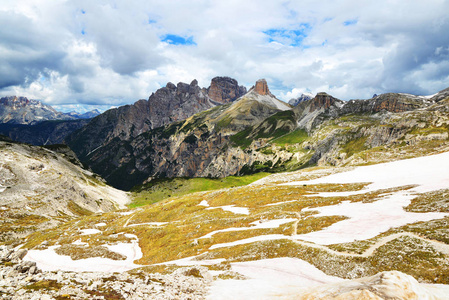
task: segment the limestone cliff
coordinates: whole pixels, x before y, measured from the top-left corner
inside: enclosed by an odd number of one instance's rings
[[[176,85],[169,83],[164,87],[159,89],[150,96],[148,100],[139,100],[132,105],[128,105],[109,110],[93,119],[87,126],[67,137],[66,142],[77,154],[82,159],[86,158],[92,151],[109,143],[113,140],[117,138],[122,141],[131,139],[147,131],[176,122],[186,119],[195,114],[216,106],[219,101],[215,102],[209,97],[207,89],[198,87],[198,81],[194,80],[189,84],[180,82]],[[215,96],[220,95],[223,102],[235,100],[243,89],[239,87],[237,81],[230,79],[213,78],[212,83],[214,87],[209,89]],[[236,94],[236,89],[232,93],[229,89],[231,85],[240,91]]]
[[[273,97],[272,101],[260,101],[253,92],[249,92],[238,100],[229,104],[218,106],[195,115],[185,120],[149,130],[131,139],[127,140],[116,137],[111,139],[102,146],[80,158],[113,185],[127,190],[136,184],[141,183],[151,177],[209,177],[222,177],[239,172],[244,165],[248,164],[252,165],[262,154],[249,155],[239,147],[231,147],[233,136],[241,130],[257,125],[269,117],[281,111],[273,103],[278,100]]]
[[[207,89],[207,93],[211,100],[216,103],[220,104],[224,104],[229,103],[234,101],[245,94],[246,94],[247,90],[244,86],[239,86],[237,80],[227,77],[214,77],[211,81],[210,87]]]

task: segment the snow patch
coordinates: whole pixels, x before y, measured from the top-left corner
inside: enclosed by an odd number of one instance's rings
[[[249,215],[249,209],[244,207],[237,207],[234,205],[226,205],[228,206],[210,207],[206,208],[209,209],[216,209],[220,208],[224,210],[224,211],[228,211],[232,212],[236,214],[242,214]]]
[[[122,243],[107,247],[112,251],[122,254],[126,256],[126,260],[115,260],[98,257],[76,260],[72,260],[70,256],[56,254],[55,249],[60,246],[52,246],[44,250],[29,250],[24,260],[36,262],[38,268],[44,271],[56,271],[60,270],[64,271],[81,272],[124,272],[136,268],[141,267],[141,265],[134,264],[134,261],[142,257],[142,253],[137,241],[133,241],[131,244],[127,243]]]
[[[371,238],[394,227],[399,227],[411,223],[422,221],[428,221],[443,218],[449,215],[448,213],[415,213],[407,212],[402,208],[409,205],[412,199],[416,197],[416,193],[423,193],[447,188],[449,184],[449,152],[440,154],[374,165],[358,167],[350,171],[331,175],[307,181],[302,181],[280,184],[284,185],[295,185],[329,183],[357,183],[372,182],[362,191],[335,193],[321,193],[321,195],[334,196],[350,195],[404,186],[415,185],[417,186],[406,191],[400,191],[389,194],[372,203],[351,202],[345,201],[337,205],[305,209],[302,211],[313,210],[320,212],[317,216],[328,216],[343,215],[350,218],[339,222],[338,222],[322,230],[294,236],[286,236],[278,234],[258,236],[228,243],[217,244],[210,247],[212,249],[227,247],[261,241],[283,239],[298,239],[325,245],[363,240]]]
[[[80,239],[78,240],[77,240],[74,242],[72,242],[72,245],[79,245],[86,246],[89,244],[85,242],[80,241],[82,240]]]
[[[199,238],[200,239],[207,238],[211,238],[214,234],[222,232],[226,232],[239,231],[257,229],[262,229],[277,228],[281,225],[291,222],[295,221],[294,219],[290,219],[286,218],[287,219],[279,219],[266,221],[259,220],[261,221],[256,221],[249,224],[254,225],[250,227],[235,227],[218,230],[209,233]]]
[[[202,206],[209,207],[209,205],[207,201],[205,200],[203,200],[197,205]]]
[[[126,212],[121,212],[118,214],[123,215],[130,215],[134,213],[133,211],[128,211]]]
[[[96,227],[102,227],[107,226],[107,224],[103,222],[101,223],[95,224]]]
[[[306,288],[325,284],[345,282],[345,280],[340,278],[327,275],[312,265],[300,259],[294,258],[275,258],[255,261],[231,263],[232,270],[241,274],[249,279],[243,280],[218,280],[214,281],[211,287],[210,292],[207,298],[216,300],[225,299],[276,299],[279,297],[284,297],[289,300],[288,295],[297,294],[299,290]]]
[[[413,213],[405,211],[403,207],[408,205],[411,199],[416,197],[406,192],[399,192],[372,203],[367,203],[357,202],[353,203],[346,201],[336,205],[306,209],[320,212],[313,217],[328,216],[333,216],[342,215],[350,218],[339,222],[338,222],[322,230],[294,236],[293,239],[299,239],[323,245],[352,242],[356,240],[365,240],[373,237],[394,227],[399,227],[406,224],[422,221],[428,221],[449,216],[447,213]]]
[[[94,234],[101,233],[101,231],[97,229],[82,229],[78,231],[82,232],[81,233],[81,235],[90,235]]]

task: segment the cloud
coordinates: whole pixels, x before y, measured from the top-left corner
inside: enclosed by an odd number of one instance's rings
[[[273,93],[285,101],[300,92],[327,92],[341,99],[368,98],[375,94],[394,91],[421,94],[432,94],[449,86],[449,18],[446,13],[449,9],[449,2],[437,0],[407,2],[382,0],[361,2],[353,0],[333,1],[294,0],[286,1],[219,1],[199,0],[189,1],[135,0],[96,1],[6,0],[0,10],[0,95],[22,95],[56,105],[120,105],[147,98],[154,91],[168,82],[190,82],[196,78],[200,85],[207,87],[214,76],[230,75],[249,88],[258,78],[266,78]]]

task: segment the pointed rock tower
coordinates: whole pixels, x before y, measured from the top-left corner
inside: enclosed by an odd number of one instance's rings
[[[260,95],[269,95],[271,94],[268,87],[267,82],[265,79],[260,79],[256,81],[256,84],[254,90]]]

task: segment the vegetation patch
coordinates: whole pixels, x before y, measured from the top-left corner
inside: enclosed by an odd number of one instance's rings
[[[133,200],[129,207],[137,207],[157,202],[170,197],[181,196],[197,192],[208,191],[241,186],[247,185],[268,175],[268,173],[261,173],[243,176],[230,176],[223,178],[177,178],[155,179],[148,183],[143,185],[134,187],[131,191]]]
[[[40,290],[42,289],[47,290],[53,290],[57,291],[61,289],[64,286],[60,283],[59,283],[55,280],[43,280],[36,282],[29,285],[25,286],[26,289],[31,290]]]
[[[406,211],[413,212],[449,212],[449,189],[443,189],[445,190],[440,190],[432,192],[420,194],[418,197],[414,198],[408,206],[404,208]]]
[[[309,137],[306,131],[302,129],[296,129],[296,130],[280,137],[273,140],[272,143],[273,143],[280,146],[284,146],[292,144],[300,144],[302,143],[309,138]]]
[[[126,260],[126,256],[112,251],[106,247],[102,246],[87,246],[66,244],[55,249],[55,252],[60,255],[65,255],[69,256],[74,260],[84,259],[94,257],[99,257],[106,258],[114,260]]]

